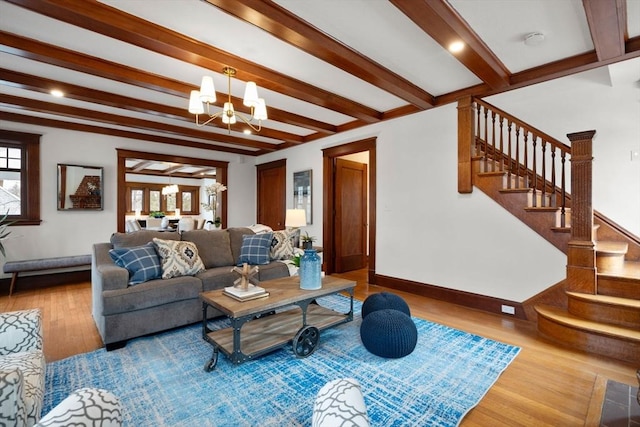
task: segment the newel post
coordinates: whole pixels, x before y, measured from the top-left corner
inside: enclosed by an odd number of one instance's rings
[[[596,130],[566,134],[571,143],[571,236],[568,246],[567,280],[568,290],[592,294],[596,294],[596,262],[594,232],[594,221],[592,201],[592,141]]]
[[[474,105],[472,96],[469,96],[458,100],[458,193],[471,193],[473,189],[472,174],[472,160],[471,155],[475,132],[474,125]]]

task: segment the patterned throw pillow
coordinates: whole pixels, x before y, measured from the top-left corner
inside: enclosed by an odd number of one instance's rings
[[[280,230],[273,232],[273,237],[270,252],[270,258],[273,260],[291,259],[294,254],[294,238],[299,230]]]
[[[160,278],[162,274],[160,260],[153,243],[148,243],[142,246],[127,248],[111,249],[109,253],[114,262],[120,267],[127,269],[129,272],[129,284],[134,285],[151,280]]]
[[[262,265],[270,263],[270,252],[273,235],[272,231],[256,235],[243,235],[243,243],[242,243],[240,256],[238,260],[238,265],[245,263],[252,265]]]
[[[154,237],[153,242],[155,243],[158,254],[160,255],[162,268],[162,278],[165,279],[182,276],[193,275],[205,270],[203,263],[199,257],[197,248],[194,243],[186,241],[182,241],[162,240]]]

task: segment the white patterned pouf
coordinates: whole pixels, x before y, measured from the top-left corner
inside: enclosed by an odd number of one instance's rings
[[[312,426],[317,427],[341,426],[348,427],[352,426],[365,427],[370,426],[369,420],[360,384],[356,379],[350,378],[332,380],[324,385],[318,393],[315,401],[313,413]]]

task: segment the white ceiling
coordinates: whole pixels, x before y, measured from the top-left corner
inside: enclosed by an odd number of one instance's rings
[[[189,37],[193,54],[174,57],[152,51],[149,47],[119,40],[118,27],[128,28],[126,23],[111,21],[104,31],[95,23],[85,28],[43,15],[44,6],[64,4],[61,0],[0,0],[0,70],[24,73],[74,86],[72,91],[84,88],[138,99],[186,111],[188,91],[176,93],[165,89],[150,89],[135,83],[123,83],[121,77],[99,76],[88,68],[101,67],[87,61],[87,69],[66,64],[45,53],[38,58],[24,46],[23,37],[59,47],[133,70],[164,77],[197,88],[203,74],[212,74],[218,92],[226,92],[226,78],[220,70],[202,67],[195,41],[203,44],[204,57],[238,67],[239,75],[232,85],[233,96],[242,97],[243,85],[241,72],[251,72],[244,62],[230,63],[212,51],[213,47],[268,70],[267,85],[284,75],[309,85],[306,94],[296,96],[293,90],[259,87],[260,95],[266,99],[268,107],[323,122],[335,132],[367,124],[352,110],[357,103],[384,119],[424,110],[382,87],[380,73],[369,76],[358,75],[337,51],[329,61],[306,52],[257,26],[240,19],[203,0],[101,0],[102,4]],[[436,106],[451,102],[471,87],[480,95],[488,95],[526,85],[517,78],[528,79],[530,70],[542,67],[547,71],[533,76],[541,81],[549,80],[547,64],[589,54],[596,50],[583,1],[578,0],[439,0],[432,3],[448,7],[461,18],[453,27],[467,25],[477,37],[473,51],[482,52],[483,47],[495,56],[510,83],[501,88],[494,87],[447,50],[389,0],[275,0],[276,4],[308,24],[429,95],[429,101]],[[72,93],[61,99],[52,97],[41,87],[35,88],[7,77],[0,79],[0,120],[19,121],[32,116],[118,129],[200,143],[219,149],[258,154],[319,138],[327,133],[273,119],[264,123],[267,129],[288,133],[290,137],[267,136],[248,136],[234,130],[230,140],[225,129],[208,126],[205,134],[183,133],[180,129],[193,130],[196,126],[182,117],[170,117],[150,106],[135,111]],[[627,52],[606,62],[585,62],[560,75],[617,62],[610,72],[611,84],[636,84],[640,79],[637,62],[628,60],[640,56],[640,0],[590,0],[624,5],[626,30]],[[108,123],[67,110],[33,107],[25,99],[145,120],[175,127],[167,129],[123,123]],[[546,39],[538,46],[525,46],[523,37],[532,32],[542,32]],[[261,27],[295,36],[295,28],[279,29],[258,13]],[[87,13],[82,8],[102,10],[102,5],[86,1],[70,6],[72,12]],[[340,111],[322,104],[343,100],[356,103]],[[230,7],[261,2],[231,0],[213,0]],[[153,26],[138,29],[144,36],[161,37],[165,32],[151,33]],[[9,36],[20,36],[20,49],[8,40]],[[296,36],[302,44],[309,43],[302,36]]]

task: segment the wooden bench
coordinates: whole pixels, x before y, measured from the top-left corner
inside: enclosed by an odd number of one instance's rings
[[[13,273],[10,286],[9,295],[11,297],[19,273],[24,272],[45,270],[66,268],[82,266],[91,264],[91,255],[74,255],[76,256],[55,257],[30,260],[9,261],[4,264],[4,273]]]

